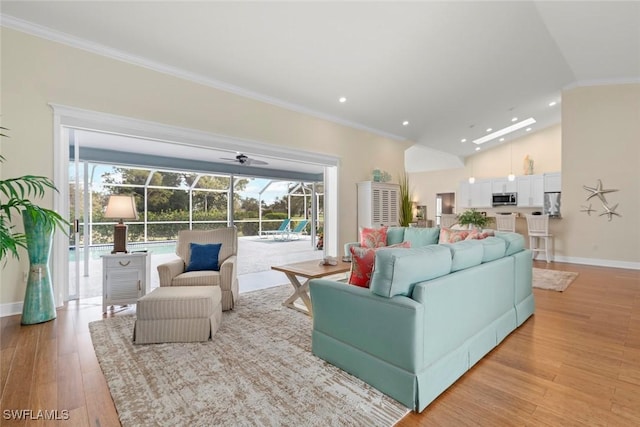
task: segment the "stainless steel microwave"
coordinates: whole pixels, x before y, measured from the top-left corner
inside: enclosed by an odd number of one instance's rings
[[[492,196],[492,206],[500,206],[517,205],[517,193],[494,193]]]

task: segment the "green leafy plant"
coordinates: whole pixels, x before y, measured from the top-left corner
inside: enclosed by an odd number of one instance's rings
[[[492,218],[490,218],[478,211],[474,209],[470,209],[457,216],[459,225],[471,225],[477,228],[481,229],[487,226],[492,220]]]
[[[411,200],[408,175],[405,172],[399,179],[400,190],[399,188],[400,206],[400,214],[399,221],[401,226],[406,227],[413,222],[413,204]]]
[[[19,232],[15,232],[13,222],[15,215],[21,215],[23,211],[28,213],[35,221],[44,223],[47,229],[58,229],[65,230],[69,223],[56,212],[36,205],[30,199],[43,197],[47,189],[58,191],[53,183],[48,177],[32,175],[26,175],[18,177],[0,180],[0,260],[4,260],[10,253],[14,258],[19,258],[18,248],[26,248],[26,234]],[[6,159],[0,155],[0,164]],[[1,131],[7,131],[5,127],[0,127]],[[7,136],[4,134],[0,134],[0,136]]]

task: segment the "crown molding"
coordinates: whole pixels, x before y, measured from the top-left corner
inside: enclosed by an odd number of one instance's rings
[[[134,55],[96,43],[62,32],[58,31],[5,14],[0,14],[0,26],[26,33],[41,38],[66,45],[95,54],[145,68],[168,75],[254,100],[299,113],[311,116],[345,126],[367,132],[398,141],[406,141],[405,137],[400,136],[315,110],[266,95],[182,69]]]
[[[640,84],[640,77],[635,78],[629,78],[607,79],[598,79],[582,80],[573,82],[563,87],[563,91],[565,90],[569,90],[580,87],[599,86],[617,85],[624,84]]]

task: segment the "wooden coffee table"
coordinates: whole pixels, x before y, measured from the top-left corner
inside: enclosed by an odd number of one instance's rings
[[[285,273],[294,289],[294,293],[289,298],[283,302],[284,306],[295,309],[312,316],[312,309],[311,300],[309,294],[309,282],[311,279],[320,278],[336,274],[348,272],[351,267],[351,263],[340,261],[335,266],[329,265],[319,265],[322,260],[312,260],[277,266],[272,266],[272,269],[278,271]],[[295,304],[296,299],[300,299],[304,302],[304,307]],[[297,277],[301,277],[306,279],[302,284]]]

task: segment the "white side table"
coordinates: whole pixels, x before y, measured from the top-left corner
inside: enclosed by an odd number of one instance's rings
[[[150,288],[150,253],[146,252],[138,252],[134,253],[123,253],[103,255],[103,313],[107,312],[107,306],[135,304],[139,298],[149,292]]]

